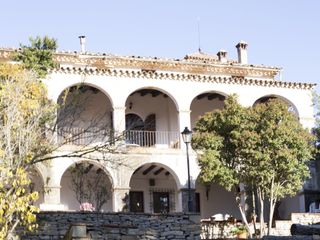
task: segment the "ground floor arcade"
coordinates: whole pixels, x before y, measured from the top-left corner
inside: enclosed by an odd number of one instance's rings
[[[76,211],[83,210],[83,203],[90,203],[95,211],[106,212],[115,212],[124,211],[146,213],[163,213],[188,212],[188,180],[186,158],[184,150],[175,150],[170,152],[163,150],[149,152],[136,148],[129,153],[113,156],[109,155],[107,161],[98,161],[79,159],[53,159],[50,164],[38,165],[38,169],[33,176],[33,188],[40,192],[40,197],[36,204],[43,210],[51,210]],[[215,183],[206,186],[198,180],[199,172],[195,154],[191,154],[190,159],[192,208],[193,212],[200,213],[201,218],[208,218],[214,214],[230,215],[236,218],[241,218],[236,202],[234,193],[227,191]],[[290,213],[303,211],[301,195],[291,199],[286,199],[279,207],[279,218],[284,219],[290,217]]]

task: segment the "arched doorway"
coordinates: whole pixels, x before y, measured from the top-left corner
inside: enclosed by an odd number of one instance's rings
[[[143,88],[145,89],[140,89],[130,94],[126,101],[126,137],[127,143],[133,143],[143,147],[170,148],[179,148],[180,144],[179,140],[180,138],[177,107],[173,99],[172,99],[163,91],[151,88]]]
[[[71,210],[81,210],[83,204],[87,203],[91,204],[95,211],[112,211],[112,183],[109,176],[106,173],[101,167],[91,162],[80,162],[74,164],[67,169],[63,175],[61,179],[61,203],[65,205],[66,209]]]
[[[147,163],[136,169],[131,177],[130,182],[129,207],[131,212],[163,213],[176,212],[176,204],[178,204],[178,200],[177,183],[174,176],[171,171],[165,166],[161,164],[155,163]]]
[[[224,101],[226,97],[226,96],[216,92],[207,92],[199,95],[194,98],[192,102],[190,107],[191,113],[191,127],[194,128],[197,121],[197,120],[207,112],[210,112],[217,109],[222,109],[224,106]]]
[[[57,120],[58,138],[59,142],[78,145],[86,145],[108,141],[112,135],[113,120],[112,119],[112,105],[110,100],[103,92],[96,88],[85,84],[72,86],[62,92],[58,99],[59,106]]]

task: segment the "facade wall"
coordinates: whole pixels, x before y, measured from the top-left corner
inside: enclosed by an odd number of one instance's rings
[[[200,192],[200,207],[201,217],[207,219],[216,214],[221,214],[224,216],[228,215],[236,218],[237,219],[242,219],[238,208],[236,204],[235,197],[233,192],[229,192],[217,184],[213,183],[207,189],[202,183],[197,183],[196,188],[196,192]]]
[[[126,107],[126,102],[131,93],[139,89],[146,88],[158,89],[167,94],[174,103],[178,111],[183,110],[190,110],[191,103],[195,97],[203,93],[212,91],[228,95],[233,94],[237,94],[239,98],[239,102],[245,106],[251,106],[260,98],[266,96],[276,96],[284,98],[293,104],[297,109],[301,121],[304,126],[309,128],[313,126],[313,119],[312,92],[308,90],[273,87],[255,86],[235,84],[234,85],[217,83],[195,82],[191,81],[187,82],[182,82],[174,80],[153,80],[151,85],[150,80],[146,79],[133,78],[114,78],[106,76],[87,76],[84,82],[80,74],[68,74],[68,75],[57,73],[53,73],[46,82],[49,90],[49,95],[53,100],[57,100],[62,91],[68,87],[76,84],[83,83],[88,84],[97,88],[110,97],[111,102],[113,107]],[[180,125],[180,130],[183,130]]]
[[[311,102],[312,95],[310,90],[296,87],[282,87],[278,84],[268,85],[259,84],[254,82],[247,84],[243,81],[235,81],[231,83],[225,83],[221,81],[180,80],[168,77],[156,78],[146,76],[140,77],[132,77],[97,74],[81,74],[74,71],[67,72],[57,71],[51,73],[45,81],[48,87],[49,97],[56,102],[62,91],[71,86],[83,84],[93,87],[99,90],[98,94],[87,93],[85,97],[89,97],[92,102],[86,104],[88,109],[84,115],[84,120],[88,120],[90,116],[97,113],[110,112],[110,117],[106,122],[113,120],[113,124],[116,132],[121,132],[125,130],[125,116],[130,113],[137,114],[144,121],[149,114],[156,114],[156,131],[176,131],[181,140],[180,134],[186,126],[190,129],[194,126],[197,118],[205,112],[223,107],[223,102],[216,98],[210,101],[206,97],[198,100],[197,96],[206,93],[215,93],[225,96],[233,94],[238,95],[239,102],[244,106],[252,106],[259,99],[267,96],[281,98],[294,107],[297,111],[300,120],[303,126],[310,129],[313,125],[313,108]],[[175,194],[174,198],[176,203],[175,211],[182,211],[182,193],[187,186],[188,181],[185,146],[182,142],[181,147],[173,149],[155,144],[149,149],[132,146],[126,146],[124,154],[120,153],[108,156],[108,161],[98,163],[108,173],[113,190],[112,198],[104,210],[119,211],[123,209],[122,200],[127,197],[130,191],[144,191],[145,212],[151,212],[151,207],[147,206],[151,201],[149,181],[149,176],[133,174],[138,168],[147,164],[154,164],[166,168],[171,174],[167,177],[154,177],[160,188],[174,189]],[[44,186],[54,190],[44,198],[44,202],[55,206],[68,203],[75,210],[76,204],[66,196],[67,180],[61,182],[62,177],[70,165],[85,159],[64,159],[54,159],[49,166],[42,166],[40,170],[44,180],[49,176],[50,182]],[[206,188],[198,184],[195,189],[200,193],[200,205],[202,217],[206,218],[216,213],[229,214],[239,218],[239,213],[232,194],[227,192],[213,183],[208,193]],[[286,201],[281,207],[282,215],[286,216],[292,211],[302,211],[303,207],[302,200],[293,199]],[[196,154],[191,151],[190,160],[191,178],[193,189],[199,173]],[[143,96],[138,92],[144,89],[155,90],[162,92],[157,97],[150,94]],[[210,75],[214,77],[232,77],[223,73],[216,72]],[[171,71],[157,70],[158,73],[174,74],[177,72]],[[197,74],[201,77],[206,71],[198,73],[187,72],[186,75]],[[269,78],[262,76],[254,76],[257,81]],[[122,71],[130,71],[133,69],[126,68]],[[59,151],[70,151],[67,148]],[[248,76],[248,81],[253,77]]]
[[[291,219],[291,215],[293,212],[296,213],[300,213],[305,212],[304,201],[304,196],[300,194],[293,197],[289,197],[282,199],[278,210],[280,219],[287,220]]]

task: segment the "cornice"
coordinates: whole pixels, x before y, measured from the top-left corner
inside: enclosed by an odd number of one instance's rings
[[[200,74],[224,74],[241,76],[262,77],[270,78],[271,79],[279,73],[280,68],[254,65],[243,65],[235,62],[221,63],[218,61],[191,61],[184,59],[172,59],[150,58],[144,58],[132,56],[130,57],[121,57],[113,55],[97,56],[56,54],[56,60],[60,63],[71,63],[77,65],[81,65],[84,67],[95,67],[99,69],[118,68],[123,68],[140,69],[149,71],[153,71],[157,70],[189,73]]]
[[[52,73],[70,74],[89,75],[98,75],[115,77],[132,78],[144,78],[160,80],[168,80],[189,81],[209,83],[229,84],[244,85],[252,86],[275,87],[282,88],[299,89],[310,90],[314,88],[316,84],[303,83],[282,81],[247,78],[240,76],[234,76],[224,77],[211,75],[199,74],[175,73],[169,73],[153,71],[133,70],[111,69],[84,68],[78,67],[65,67],[61,67],[59,69],[52,70]]]
[[[276,67],[270,67],[262,65],[246,65],[240,64],[234,61],[230,61],[223,63],[217,60],[204,58],[195,60],[187,58],[181,59],[152,58],[136,56],[118,56],[110,54],[89,54],[91,53],[82,54],[67,52],[56,52],[54,55],[55,60],[62,65],[70,65],[82,67],[91,67],[99,69],[121,68],[132,69],[140,69],[148,71],[169,71],[190,74],[220,74],[253,77],[262,77],[272,79],[278,74],[281,69]],[[19,51],[19,49],[0,49],[0,60],[10,60],[10,54],[13,52]]]
[[[162,79],[166,79],[182,81],[191,81],[230,84],[249,85],[298,89],[313,89],[316,84],[289,82],[273,80],[275,76],[282,68],[273,67],[269,67],[262,65],[244,65],[231,61],[226,63],[222,63],[213,59],[209,61],[197,61],[185,59],[176,59],[150,58],[135,56],[118,56],[110,54],[93,54],[89,53],[83,54],[67,52],[56,52],[54,56],[57,62],[62,66],[51,71],[52,73],[75,74],[84,74],[103,75],[116,77],[137,78]],[[19,49],[0,48],[0,61],[10,61],[13,52],[19,51]],[[228,75],[225,77],[222,75]]]

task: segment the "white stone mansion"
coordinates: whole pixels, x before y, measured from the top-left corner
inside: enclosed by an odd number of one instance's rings
[[[237,94],[240,103],[244,106],[252,106],[256,103],[265,101],[270,98],[280,98],[288,104],[290,110],[296,114],[303,126],[310,129],[313,125],[312,91],[314,84],[275,80],[280,73],[280,68],[248,63],[246,42],[241,42],[235,46],[239,55],[237,60],[228,59],[225,51],[219,51],[216,56],[200,52],[188,55],[180,59],[148,58],[137,56],[120,56],[109,54],[94,54],[83,51],[79,52],[56,52],[55,57],[60,67],[52,71],[45,80],[50,98],[56,102],[60,101],[65,90],[78,88],[82,102],[81,118],[76,119],[72,128],[68,129],[70,135],[93,124],[92,116],[102,116],[93,127],[106,127],[116,133],[126,132],[123,145],[116,152],[108,154],[108,159],[98,160],[83,158],[56,158],[48,164],[38,164],[38,176],[34,178],[36,188],[46,190],[37,203],[42,210],[79,210],[79,204],[70,188],[70,167],[78,163],[89,162],[93,173],[103,170],[106,175],[105,185],[110,189],[110,196],[102,208],[103,211],[123,211],[126,204],[129,211],[150,213],[179,212],[186,210],[188,178],[187,171],[186,150],[180,134],[186,126],[192,130],[198,118],[206,112],[223,108],[225,97],[231,94]],[[202,219],[217,213],[229,214],[240,218],[233,195],[215,184],[204,186],[198,181],[199,169],[195,152],[190,151],[191,188],[195,191],[194,210],[200,212]],[[304,212],[313,198],[313,194],[318,188],[316,179],[312,179],[296,197],[284,200],[278,209],[281,218],[288,218],[291,212]],[[69,151],[84,144],[106,140],[102,138],[91,139],[87,136],[67,144],[60,151]],[[0,60],[6,59],[12,50],[8,49],[0,49]],[[68,123],[58,125],[57,137],[59,142],[60,133]],[[58,115],[58,119],[63,117],[63,110]],[[115,164],[118,160],[120,164]]]

